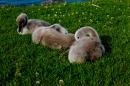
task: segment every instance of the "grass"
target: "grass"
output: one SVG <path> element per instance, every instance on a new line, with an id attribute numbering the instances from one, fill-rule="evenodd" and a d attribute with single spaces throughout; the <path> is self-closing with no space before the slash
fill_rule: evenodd
<path id="1" fill-rule="evenodd" d="M 16 6 L 11 6 L 0 8 L 0 21 L 1 19 L 0 26 L 0 86 L 36 86 L 38 85 L 43 86 L 59 86 L 59 80 L 63 80 L 64 82 L 63 86 L 80 86 L 78 85 L 87 86 L 129 86 L 130 84 L 130 45 L 129 47 L 130 41 L 130 2 L 120 2 L 116 0 L 111 2 L 107 1 L 100 1 L 80 3 L 65 3 L 49 6 L 30 6 L 26 7 L 22 6 L 14 7 Z M 87 62 L 84 64 L 70 64 L 68 60 L 68 53 L 64 53 L 68 50 L 66 49 L 62 49 L 58 50 L 49 48 L 45 46 L 37 45 L 33 43 L 30 34 L 22 36 L 17 33 L 17 25 L 15 20 L 22 11 L 27 14 L 29 18 L 42 19 L 51 23 L 51 24 L 58 23 L 67 28 L 70 33 L 75 33 L 75 31 L 84 26 L 91 26 L 96 29 L 99 34 L 103 44 L 106 48 L 106 52 L 104 56 L 100 59 L 93 63 Z"/>

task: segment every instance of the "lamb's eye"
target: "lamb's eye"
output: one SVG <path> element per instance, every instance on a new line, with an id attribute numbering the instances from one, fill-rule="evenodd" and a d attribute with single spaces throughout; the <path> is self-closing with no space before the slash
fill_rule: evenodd
<path id="1" fill-rule="evenodd" d="M 78 37 L 77 37 L 78 39 L 80 38 Z"/>

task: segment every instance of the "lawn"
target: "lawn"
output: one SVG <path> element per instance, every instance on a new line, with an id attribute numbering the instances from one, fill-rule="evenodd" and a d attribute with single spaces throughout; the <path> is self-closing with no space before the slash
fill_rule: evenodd
<path id="1" fill-rule="evenodd" d="M 20 6 L 14 6 L 0 7 L 0 85 L 3 86 L 38 86 L 36 85 L 45 86 L 59 86 L 59 80 L 63 80 L 65 82 L 61 85 L 68 86 L 130 86 L 130 2 L 120 2 L 116 0 L 114 1 L 100 1 L 80 3 L 63 3 L 55 5 L 47 6 L 26 6 L 28 7 Z M 36 45 L 36 44 L 32 42 L 31 34 L 25 35 L 19 35 L 17 32 L 17 28 L 16 19 L 18 15 L 23 12 L 27 14 L 30 19 L 41 19 L 51 23 L 51 24 L 58 23 L 62 25 L 63 27 L 67 28 L 69 33 L 74 33 L 80 28 L 86 26 L 90 26 L 94 28 L 98 32 L 102 42 L 106 49 L 106 52 L 102 58 L 94 62 L 87 62 L 83 64 L 70 64 L 68 60 L 68 54 L 67 49 L 51 49 L 45 46 L 39 45 L 41 44 Z"/>

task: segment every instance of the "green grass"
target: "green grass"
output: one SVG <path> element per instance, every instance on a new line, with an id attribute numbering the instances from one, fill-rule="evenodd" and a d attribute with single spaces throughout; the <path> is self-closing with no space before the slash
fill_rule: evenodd
<path id="1" fill-rule="evenodd" d="M 38 6 L 19 7 L 11 6 L 0 8 L 0 85 L 5 86 L 38 86 L 36 85 L 45 86 L 59 86 L 59 81 L 61 78 L 64 82 L 64 86 L 130 86 L 130 2 L 118 2 L 117 0 L 112 2 L 101 2 L 101 1 L 81 3 L 71 3 L 54 5 L 46 7 Z M 51 24 L 58 23 L 67 28 L 70 33 L 75 33 L 75 31 L 84 26 L 91 26 L 96 29 L 99 34 L 103 44 L 106 48 L 106 52 L 104 56 L 100 59 L 92 63 L 88 62 L 84 64 L 70 64 L 68 60 L 68 53 L 65 53 L 67 49 L 61 49 L 59 50 L 53 49 L 33 43 L 30 34 L 22 36 L 17 33 L 17 29 L 16 18 L 22 12 L 27 14 L 29 18 L 42 19 L 51 23 Z M 36 81 L 40 81 L 40 84 L 36 84 Z M 98 5 L 99 7 L 94 6 Z"/>

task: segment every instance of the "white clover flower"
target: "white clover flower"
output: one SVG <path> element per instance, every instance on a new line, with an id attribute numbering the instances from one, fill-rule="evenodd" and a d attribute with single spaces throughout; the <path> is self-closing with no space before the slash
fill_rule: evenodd
<path id="1" fill-rule="evenodd" d="M 98 5 L 93 4 L 91 5 L 99 8 L 100 8 Z"/>
<path id="2" fill-rule="evenodd" d="M 36 75 L 37 78 L 39 75 L 39 73 L 37 71 L 35 75 Z"/>
<path id="3" fill-rule="evenodd" d="M 17 73 L 17 74 L 20 78 L 22 75 L 21 73 Z"/>
<path id="4" fill-rule="evenodd" d="M 89 14 L 92 16 L 92 13 Z"/>
<path id="5" fill-rule="evenodd" d="M 66 1 L 64 4 L 65 7 L 66 3 Z"/>
<path id="6" fill-rule="evenodd" d="M 58 21 L 61 22 L 61 20 Z"/>
<path id="7" fill-rule="evenodd" d="M 60 8 L 62 6 L 59 5 L 58 7 Z"/>
<path id="8" fill-rule="evenodd" d="M 57 12 L 56 13 L 57 15 Z"/>
<path id="9" fill-rule="evenodd" d="M 109 15 L 106 16 L 109 17 Z"/>
<path id="10" fill-rule="evenodd" d="M 58 14 L 53 15 L 56 17 L 57 15 Z"/>
<path id="11" fill-rule="evenodd" d="M 57 9 L 60 11 L 62 9 Z"/>
<path id="12" fill-rule="evenodd" d="M 112 22 L 107 22 L 110 24 L 112 24 Z"/>
<path id="13" fill-rule="evenodd" d="M 78 20 L 78 22 L 81 22 L 81 20 Z"/>
<path id="14" fill-rule="evenodd" d="M 83 11 L 82 14 L 83 15 L 85 15 Z"/>
<path id="15" fill-rule="evenodd" d="M 63 17 L 65 16 L 64 14 Z"/>
<path id="16" fill-rule="evenodd" d="M 111 17 L 111 20 L 115 18 L 113 17 Z"/>
<path id="17" fill-rule="evenodd" d="M 63 84 L 65 82 L 63 80 L 59 80 L 59 84 Z"/>
<path id="18" fill-rule="evenodd" d="M 53 8 L 52 10 L 54 10 Z"/>
<path id="19" fill-rule="evenodd" d="M 75 13 L 78 14 L 78 12 Z"/>
<path id="20" fill-rule="evenodd" d="M 90 18 L 90 22 L 93 22 L 92 18 L 91 20 Z"/>
<path id="21" fill-rule="evenodd" d="M 36 84 L 40 84 L 40 81 L 36 81 Z"/>

